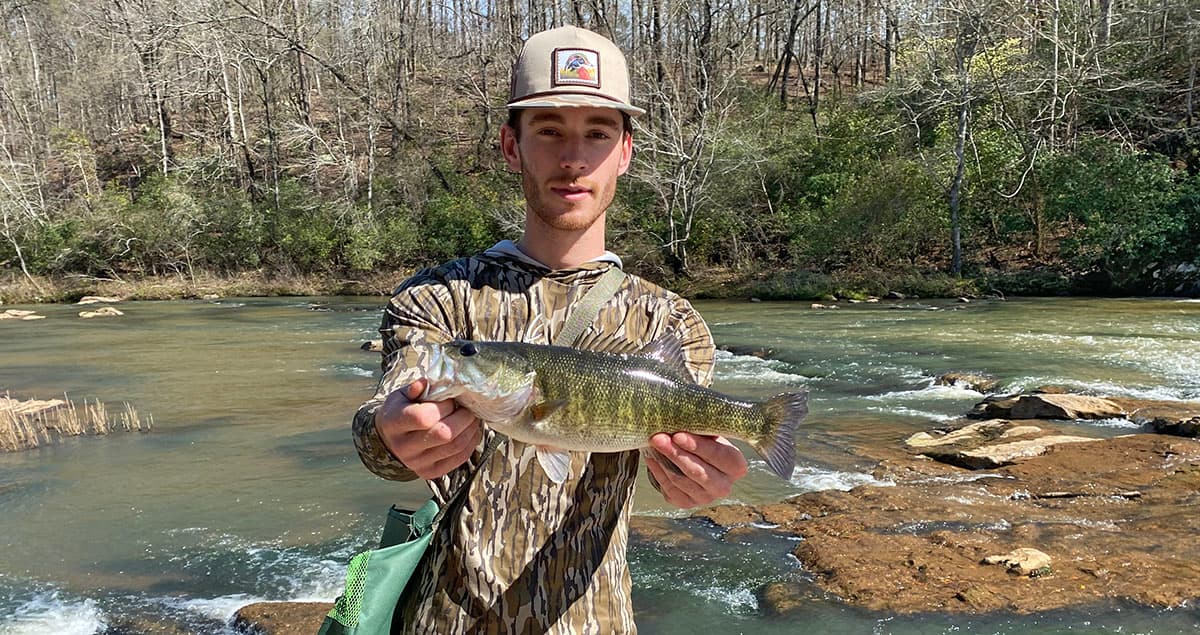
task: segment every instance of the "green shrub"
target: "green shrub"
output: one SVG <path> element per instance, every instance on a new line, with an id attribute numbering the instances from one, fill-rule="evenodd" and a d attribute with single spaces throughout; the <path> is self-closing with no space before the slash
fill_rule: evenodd
<path id="1" fill-rule="evenodd" d="M 1078 225 L 1078 233 L 1063 243 L 1064 255 L 1077 267 L 1085 271 L 1096 271 L 1108 277 L 1116 290 L 1135 291 L 1148 283 L 1150 272 L 1164 261 L 1174 261 L 1188 222 L 1178 204 L 1182 202 L 1174 173 L 1165 158 L 1147 153 L 1131 152 L 1107 140 L 1095 139 L 1083 143 L 1076 153 L 1052 155 L 1041 166 L 1048 216 L 1070 225 Z"/>

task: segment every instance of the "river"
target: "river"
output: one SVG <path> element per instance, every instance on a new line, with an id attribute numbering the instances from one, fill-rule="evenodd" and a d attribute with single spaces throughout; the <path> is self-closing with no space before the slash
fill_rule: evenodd
<path id="1" fill-rule="evenodd" d="M 374 391 L 379 356 L 358 350 L 362 342 L 377 336 L 381 298 L 242 299 L 123 303 L 124 317 L 81 321 L 78 306 L 31 306 L 46 320 L 0 322 L 0 389 L 21 397 L 99 399 L 115 407 L 126 401 L 154 420 L 153 432 L 69 440 L 58 445 L 0 456 L 0 634 L 90 634 L 137 615 L 164 616 L 198 633 L 222 633 L 237 607 L 256 600 L 330 600 L 338 593 L 348 556 L 373 541 L 388 503 L 418 503 L 426 494 L 420 483 L 394 484 L 373 477 L 357 461 L 347 428 L 353 412 Z M 905 435 L 960 416 L 982 397 L 969 389 L 932 385 L 944 371 L 983 371 L 999 377 L 1007 391 L 1052 384 L 1099 394 L 1200 400 L 1200 302 L 1168 299 L 1015 299 L 1007 301 L 907 301 L 813 309 L 806 303 L 697 302 L 720 346 L 771 348 L 770 359 L 720 352 L 716 388 L 754 398 L 805 385 L 811 392 L 811 416 L 798 444 L 799 463 L 789 483 L 776 479 L 756 457 L 731 500 L 758 504 L 817 489 L 880 485 L 853 447 L 898 443 Z M 832 599 L 816 600 L 801 618 L 773 619 L 762 615 L 755 593 L 764 583 L 783 578 L 806 579 L 785 537 L 748 545 L 713 541 L 709 550 L 665 553 L 645 543 L 631 546 L 635 607 L 642 633 L 891 633 L 1194 633 L 1200 626 L 1199 609 L 1154 610 L 1119 604 L 1027 616 L 896 616 L 856 610 Z M 643 481 L 634 513 L 676 516 Z M 1138 432 L 1123 421 L 1080 423 L 1093 436 Z"/>

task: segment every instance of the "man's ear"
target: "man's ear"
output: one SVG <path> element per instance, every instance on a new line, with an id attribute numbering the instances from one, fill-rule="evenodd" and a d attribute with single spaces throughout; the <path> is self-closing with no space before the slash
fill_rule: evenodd
<path id="1" fill-rule="evenodd" d="M 501 126 L 500 133 L 500 144 L 502 153 L 509 168 L 512 172 L 521 173 L 522 169 L 519 149 L 518 145 L 517 132 L 506 123 Z"/>
<path id="2" fill-rule="evenodd" d="M 622 134 L 621 147 L 621 157 L 619 167 L 618 175 L 624 175 L 628 170 L 633 154 L 633 149 L 632 134 L 627 131 Z"/>

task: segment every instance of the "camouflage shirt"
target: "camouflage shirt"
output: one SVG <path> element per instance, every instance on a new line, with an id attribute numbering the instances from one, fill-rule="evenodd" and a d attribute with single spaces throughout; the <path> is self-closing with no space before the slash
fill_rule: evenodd
<path id="1" fill-rule="evenodd" d="M 629 518 L 640 460 L 637 451 L 617 453 L 572 453 L 571 477 L 560 486 L 551 482 L 533 459 L 532 446 L 512 440 L 500 445 L 472 481 L 456 515 L 446 517 L 398 609 L 398 619 L 410 633 L 635 633 L 630 596 L 631 583 L 626 557 Z M 376 396 L 362 406 L 354 419 L 354 437 L 360 457 L 370 471 L 389 480 L 411 480 L 417 477 L 386 449 L 374 428 L 374 414 L 386 395 L 418 378 L 422 342 L 462 339 L 551 343 L 574 305 L 613 263 L 613 258 L 565 270 L 548 270 L 503 243 L 490 251 L 422 271 L 401 285 L 385 310 L 380 331 L 384 338 L 383 373 Z M 604 306 L 584 337 L 600 335 L 645 345 L 667 332 L 680 339 L 694 379 L 705 386 L 711 383 L 714 349 L 708 328 L 687 300 L 635 276 L 627 276 L 613 299 Z M 428 484 L 442 506 L 480 463 L 482 443 L 465 465 Z M 487 430 L 483 444 L 496 433 Z"/>

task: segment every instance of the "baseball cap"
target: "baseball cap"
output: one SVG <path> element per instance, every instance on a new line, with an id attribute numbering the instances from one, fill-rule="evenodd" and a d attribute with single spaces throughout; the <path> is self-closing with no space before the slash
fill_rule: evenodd
<path id="1" fill-rule="evenodd" d="M 632 115 L 640 115 L 646 111 L 630 104 L 630 83 L 625 57 L 612 41 L 592 31 L 572 26 L 564 26 L 535 34 L 527 40 L 514 66 L 508 108 L 549 108 L 591 106 L 617 109 Z"/>

